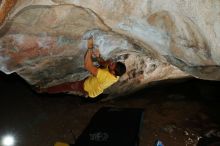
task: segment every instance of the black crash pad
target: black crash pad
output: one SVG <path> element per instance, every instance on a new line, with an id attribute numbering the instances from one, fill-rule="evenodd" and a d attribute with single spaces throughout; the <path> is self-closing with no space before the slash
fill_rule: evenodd
<path id="1" fill-rule="evenodd" d="M 138 146 L 140 129 L 143 117 L 143 109 L 135 108 L 119 108 L 107 107 L 103 107 L 93 116 L 89 124 L 79 137 L 77 139 L 74 145 L 75 146 Z"/>

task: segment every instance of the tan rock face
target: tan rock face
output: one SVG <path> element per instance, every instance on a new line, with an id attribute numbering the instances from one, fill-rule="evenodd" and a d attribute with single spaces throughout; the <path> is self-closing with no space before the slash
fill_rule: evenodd
<path id="1" fill-rule="evenodd" d="M 15 5 L 17 1 L 18 0 L 0 0 L 0 24 L 1 26 L 4 22 L 7 16 L 11 10 Z"/>
<path id="2" fill-rule="evenodd" d="M 81 0 L 35 0 L 31 1 L 27 0 L 7 1 L 2 0 L 0 12 L 1 25 L 0 34 L 0 70 L 6 73 L 16 72 L 24 78 L 30 84 L 44 87 L 69 81 L 75 81 L 85 77 L 89 74 L 83 67 L 83 58 L 85 50 L 82 46 L 88 36 L 93 35 L 95 40 L 95 44 L 100 48 L 101 54 L 105 59 L 112 58 L 125 62 L 127 69 L 127 73 L 122 77 L 118 83 L 105 92 L 110 93 L 113 97 L 132 92 L 154 81 L 158 81 L 166 79 L 185 77 L 189 74 L 199 78 L 213 80 L 220 80 L 220 47 L 219 43 L 220 37 L 220 1 L 186 0 L 128 0 L 124 1 L 114 0 L 97 0 L 93 1 Z M 132 90 L 128 89 L 133 85 Z"/>

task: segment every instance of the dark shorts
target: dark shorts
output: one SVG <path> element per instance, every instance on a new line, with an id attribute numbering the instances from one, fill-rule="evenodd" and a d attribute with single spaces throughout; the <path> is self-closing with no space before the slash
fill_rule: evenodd
<path id="1" fill-rule="evenodd" d="M 83 80 L 70 83 L 71 85 L 72 92 L 73 91 L 78 91 L 82 93 L 84 95 L 88 96 L 88 92 L 84 90 L 84 83 L 86 79 Z"/>

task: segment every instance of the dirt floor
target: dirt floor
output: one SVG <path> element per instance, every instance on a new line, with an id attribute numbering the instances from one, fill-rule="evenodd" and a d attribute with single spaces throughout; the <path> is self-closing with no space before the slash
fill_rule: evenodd
<path id="1" fill-rule="evenodd" d="M 102 102 L 88 102 L 79 97 L 62 94 L 55 95 L 41 94 L 37 94 L 21 79 L 13 75 L 7 76 L 1 74 L 0 79 L 0 95 L 1 99 L 0 104 L 0 138 L 6 134 L 14 135 L 16 140 L 16 146 L 52 146 L 57 141 L 61 141 L 70 143 L 74 143 L 75 139 L 80 135 L 89 122 L 91 118 L 100 108 L 104 106 L 138 108 L 144 108 L 144 119 L 140 135 L 140 146 L 153 146 L 155 140 L 159 139 L 163 142 L 165 146 L 195 146 L 198 140 L 201 136 L 214 134 L 220 136 L 220 132 L 218 132 L 220 128 L 220 108 L 219 104 L 220 102 L 218 92 L 220 86 L 220 82 L 212 82 L 193 79 L 182 82 L 157 85 L 158 86 L 149 87 L 132 95 L 114 100 Z"/>

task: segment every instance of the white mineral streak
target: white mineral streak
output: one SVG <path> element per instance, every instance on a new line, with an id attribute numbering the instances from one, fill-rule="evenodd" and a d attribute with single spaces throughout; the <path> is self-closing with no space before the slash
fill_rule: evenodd
<path id="1" fill-rule="evenodd" d="M 170 32 L 164 31 L 159 30 L 157 27 L 149 26 L 147 19 L 151 15 L 158 12 L 162 11 L 166 11 L 170 13 L 173 18 L 174 23 L 178 30 L 176 33 L 178 34 L 176 37 L 180 37 L 178 35 L 183 35 L 181 39 L 187 39 L 188 37 L 195 37 L 193 36 L 189 36 L 187 35 L 194 35 L 189 33 L 188 27 L 193 27 L 184 25 L 192 25 L 190 24 L 184 24 L 185 21 L 190 21 L 197 27 L 195 31 L 199 31 L 200 34 L 208 44 L 207 48 L 211 53 L 211 60 L 215 60 L 215 62 L 218 66 L 220 64 L 219 57 L 220 53 L 219 44 L 217 43 L 220 38 L 219 33 L 216 32 L 220 23 L 220 1 L 216 0 L 212 1 L 198 0 L 157 0 L 139 0 L 135 1 L 131 0 L 124 1 L 112 0 L 102 0 L 92 1 L 82 0 L 80 1 L 70 0 L 66 2 L 67 3 L 72 3 L 92 10 L 104 20 L 104 22 L 114 30 L 123 33 L 140 40 L 146 43 L 150 43 L 156 51 L 158 51 L 164 54 L 169 54 L 169 45 L 170 41 L 169 38 Z M 202 63 L 196 62 L 195 65 L 202 65 Z M 189 44 L 192 40 L 187 40 Z M 66 3 L 65 0 L 61 2 Z M 192 57 L 187 59 L 193 59 Z M 199 37 L 201 36 L 194 36 Z"/>

